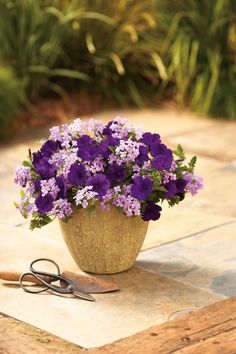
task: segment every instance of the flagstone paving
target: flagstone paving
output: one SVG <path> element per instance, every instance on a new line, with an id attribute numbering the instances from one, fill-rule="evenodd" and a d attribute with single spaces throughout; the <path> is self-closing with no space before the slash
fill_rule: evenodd
<path id="1" fill-rule="evenodd" d="M 141 267 L 191 285 L 220 295 L 229 296 L 236 296 L 236 222 L 232 222 L 224 226 L 214 228 L 208 231 L 199 233 L 178 241 L 174 242 L 142 252 L 138 258 L 137 265 Z"/>
<path id="2" fill-rule="evenodd" d="M 155 324 L 161 323 L 219 300 L 236 294 L 236 211 L 235 204 L 236 190 L 235 143 L 236 123 L 199 118 L 191 114 L 172 111 L 145 110 L 141 111 L 129 110 L 121 113 L 113 111 L 93 116 L 108 121 L 119 114 L 130 118 L 135 123 L 144 125 L 146 130 L 155 131 L 161 134 L 165 143 L 173 147 L 178 143 L 182 144 L 189 158 L 193 154 L 198 155 L 197 173 L 203 176 L 206 188 L 194 198 L 188 196 L 178 207 L 172 208 L 163 207 L 163 215 L 159 221 L 150 223 L 148 233 L 135 267 L 127 272 L 111 276 L 100 276 L 108 279 L 112 279 L 120 285 L 122 291 L 112 294 L 96 295 L 97 302 L 93 304 L 83 301 L 48 295 L 34 295 L 26 294 L 17 287 L 10 286 L 0 281 L 0 311 L 58 335 L 73 342 L 86 347 L 101 345 L 132 334 Z M 45 129 L 25 136 L 23 140 L 19 137 L 7 146 L 0 148 L 0 269 L 15 268 L 22 272 L 26 270 L 31 260 L 38 257 L 49 257 L 54 259 L 65 269 L 80 272 L 65 246 L 57 221 L 33 233 L 28 230 L 28 224 L 13 207 L 13 200 L 18 200 L 18 189 L 13 182 L 14 167 L 24 159 L 28 148 L 37 149 L 37 144 L 33 141 L 45 136 Z"/>

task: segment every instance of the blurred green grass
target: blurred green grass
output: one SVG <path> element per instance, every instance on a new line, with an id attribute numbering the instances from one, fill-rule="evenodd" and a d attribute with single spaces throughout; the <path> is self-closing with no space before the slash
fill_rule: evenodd
<path id="1" fill-rule="evenodd" d="M 189 107 L 202 113 L 232 119 L 236 119 L 236 5 L 235 0 L 171 0 L 121 0 L 115 1 L 93 0 L 0 0 L 0 115 L 1 133 L 6 132 L 8 124 L 13 116 L 22 105 L 28 106 L 38 98 L 53 93 L 63 96 L 73 91 L 88 90 L 97 94 L 106 100 L 111 101 L 123 106 L 128 104 L 140 107 L 150 104 L 154 97 L 160 101 L 173 97 L 181 107 Z"/>

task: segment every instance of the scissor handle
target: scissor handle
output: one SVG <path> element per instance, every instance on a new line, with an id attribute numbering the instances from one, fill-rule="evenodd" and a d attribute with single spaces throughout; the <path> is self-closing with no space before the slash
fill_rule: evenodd
<path id="1" fill-rule="evenodd" d="M 35 274 L 33 273 L 27 272 L 20 275 L 19 282 L 24 291 L 25 291 L 29 293 L 40 293 L 45 291 L 49 289 L 48 284 L 45 282 L 39 277 Z M 46 287 L 40 290 L 32 290 L 28 287 L 30 286 L 26 286 L 23 284 L 24 278 L 25 277 L 30 275 L 33 278 L 35 278 L 41 283 L 45 285 Z M 38 282 L 37 283 L 38 285 Z"/>
<path id="2" fill-rule="evenodd" d="M 30 267 L 29 267 L 32 273 L 34 274 L 46 276 L 55 277 L 55 275 L 60 275 L 60 269 L 57 263 L 51 259 L 47 258 L 39 258 L 31 262 Z M 57 270 L 57 274 L 53 274 L 53 273 L 43 271 L 34 269 L 33 265 L 41 261 L 45 261 L 51 263 L 55 266 Z M 56 280 L 58 280 L 57 278 Z"/>
<path id="3" fill-rule="evenodd" d="M 33 293 L 40 293 L 49 289 L 61 294 L 68 294 L 73 293 L 73 292 L 75 288 L 74 282 L 60 275 L 60 269 L 56 262 L 51 259 L 45 258 L 40 258 L 31 262 L 30 267 L 30 269 L 32 273 L 23 273 L 20 278 L 19 281 L 21 286 L 26 292 Z M 23 284 L 23 280 L 26 275 L 30 275 L 35 278 L 37 279 L 37 283 L 42 283 L 40 284 L 45 285 L 45 288 L 41 290 L 34 291 L 30 289 Z M 41 261 L 46 261 L 51 263 L 54 264 L 57 270 L 57 274 L 43 271 L 37 270 L 33 267 L 36 263 Z M 62 287 L 52 285 L 51 282 L 55 282 L 56 281 L 61 281 L 67 286 L 62 288 Z M 50 284 L 41 277 L 39 276 L 45 276 L 50 277 Z"/>

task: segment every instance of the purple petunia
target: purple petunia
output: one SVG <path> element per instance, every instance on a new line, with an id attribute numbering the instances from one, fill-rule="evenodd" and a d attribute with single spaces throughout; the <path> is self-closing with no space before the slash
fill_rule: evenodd
<path id="1" fill-rule="evenodd" d="M 175 179 L 177 180 L 173 180 L 164 185 L 167 191 L 165 193 L 165 197 L 168 198 L 172 198 L 176 195 L 180 193 L 180 194 L 184 193 L 185 188 L 187 184 L 187 182 L 183 179 Z"/>
<path id="2" fill-rule="evenodd" d="M 61 144 L 58 140 L 56 141 L 49 140 L 45 142 L 42 147 L 41 150 L 42 155 L 48 158 L 50 158 L 57 150 L 57 149 L 61 148 Z"/>
<path id="3" fill-rule="evenodd" d="M 84 166 L 81 164 L 74 163 L 70 168 L 68 175 L 68 182 L 73 185 L 79 186 L 83 184 L 85 181 L 87 176 L 87 172 Z"/>
<path id="4" fill-rule="evenodd" d="M 171 155 L 172 157 L 172 152 L 171 150 L 167 148 L 165 144 L 162 144 L 158 142 L 153 142 L 150 146 L 150 152 L 151 154 L 154 158 L 160 155 L 167 156 Z"/>
<path id="5" fill-rule="evenodd" d="M 42 179 L 48 179 L 53 177 L 56 170 L 56 167 L 48 162 L 47 158 L 46 157 L 42 157 L 36 164 L 35 162 L 35 167 L 34 165 L 36 171 Z"/>
<path id="6" fill-rule="evenodd" d="M 89 145 L 89 144 L 92 140 L 92 138 L 88 135 L 85 134 L 83 135 L 77 139 L 77 147 L 81 147 L 85 145 Z"/>
<path id="7" fill-rule="evenodd" d="M 142 215 L 142 218 L 144 221 L 148 221 L 152 220 L 154 221 L 159 219 L 160 217 L 162 208 L 154 203 L 150 201 L 148 201 L 145 209 Z"/>
<path id="8" fill-rule="evenodd" d="M 80 158 L 86 161 L 91 161 L 97 157 L 98 157 L 100 153 L 99 149 L 96 145 L 96 141 L 95 140 L 91 140 L 89 144 L 86 144 L 79 146 L 77 154 Z"/>
<path id="9" fill-rule="evenodd" d="M 165 155 L 160 155 L 151 161 L 151 166 L 160 171 L 167 170 L 169 170 L 171 166 L 172 162 L 172 155 L 167 156 Z"/>
<path id="10" fill-rule="evenodd" d="M 148 156 L 148 152 L 147 147 L 143 146 L 139 146 L 139 155 L 135 158 L 135 162 L 139 165 L 141 165 L 145 162 L 148 161 L 149 157 Z"/>
<path id="11" fill-rule="evenodd" d="M 135 198 L 141 201 L 145 200 L 151 193 L 152 192 L 153 182 L 151 178 L 139 176 L 134 178 L 132 187 L 131 188 L 131 195 Z"/>
<path id="12" fill-rule="evenodd" d="M 118 138 L 114 138 L 110 136 L 108 136 L 107 139 L 102 141 L 99 145 L 99 150 L 103 157 L 108 158 L 110 156 L 111 152 L 111 151 L 110 147 L 114 147 L 119 145 L 120 141 Z"/>
<path id="13" fill-rule="evenodd" d="M 127 174 L 125 168 L 115 163 L 113 163 L 108 169 L 106 175 L 109 180 L 112 184 L 122 182 L 125 178 Z"/>
<path id="14" fill-rule="evenodd" d="M 108 190 L 110 186 L 110 182 L 109 181 L 105 175 L 100 173 L 96 175 L 87 179 L 86 184 L 87 186 L 91 186 L 94 188 L 91 190 L 97 193 L 97 198 L 99 199 L 103 197 L 106 193 Z"/>
<path id="15" fill-rule="evenodd" d="M 57 197 L 60 198 L 64 198 L 64 199 L 66 198 L 67 188 L 66 181 L 64 177 L 62 176 L 60 176 L 56 178 L 56 183 L 59 190 L 57 194 Z"/>
<path id="16" fill-rule="evenodd" d="M 41 195 L 43 194 L 39 194 L 37 198 L 35 200 L 35 204 L 38 210 L 41 214 L 46 214 L 46 213 L 51 211 L 53 207 L 53 203 L 54 199 L 51 194 L 48 194 L 44 196 Z"/>
<path id="17" fill-rule="evenodd" d="M 160 135 L 155 133 L 154 134 L 149 132 L 146 132 L 145 134 L 144 132 L 140 141 L 144 143 L 144 144 L 149 146 L 154 143 L 160 143 L 161 139 L 160 141 Z"/>

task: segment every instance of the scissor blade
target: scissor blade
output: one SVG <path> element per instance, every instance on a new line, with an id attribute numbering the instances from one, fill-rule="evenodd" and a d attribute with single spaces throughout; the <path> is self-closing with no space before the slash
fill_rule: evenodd
<path id="1" fill-rule="evenodd" d="M 94 297 L 89 294 L 87 294 L 77 290 L 74 290 L 73 295 L 76 297 L 86 300 L 95 302 L 96 301 Z"/>

